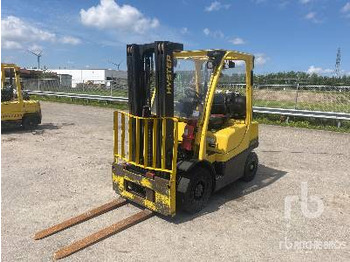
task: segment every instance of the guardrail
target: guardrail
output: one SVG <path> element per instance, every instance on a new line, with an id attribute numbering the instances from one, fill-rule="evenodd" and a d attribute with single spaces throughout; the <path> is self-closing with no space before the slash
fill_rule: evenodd
<path id="1" fill-rule="evenodd" d="M 61 97 L 74 98 L 81 99 L 94 100 L 103 101 L 118 102 L 122 102 L 127 103 L 129 98 L 123 97 L 106 96 L 98 95 L 85 94 L 73 93 L 60 92 L 44 91 L 38 91 L 24 90 L 29 93 L 27 94 L 46 96 L 52 96 Z"/>
<path id="2" fill-rule="evenodd" d="M 260 107 L 254 106 L 252 110 L 256 113 L 270 114 L 291 116 L 304 117 L 320 118 L 324 119 L 345 120 L 350 121 L 350 113 L 337 112 L 315 111 L 304 110 L 292 109 L 276 108 L 268 107 Z M 26 90 L 29 94 L 45 96 L 51 96 L 72 98 L 81 99 L 102 101 L 106 101 L 127 103 L 129 99 L 125 97 L 103 96 L 99 95 L 81 94 L 60 92 L 42 91 L 32 91 Z"/>
<path id="3" fill-rule="evenodd" d="M 254 106 L 252 110 L 256 113 L 273 114 L 290 116 L 307 117 L 317 118 L 328 119 L 342 120 L 346 120 L 350 121 L 350 114 L 348 113 L 337 112 L 315 111 L 304 110 L 292 109 L 277 108 L 263 107 L 258 107 Z"/>
<path id="4" fill-rule="evenodd" d="M 334 91 L 343 92 L 350 91 L 350 86 L 336 85 L 310 85 L 294 83 L 289 83 L 291 84 L 254 84 L 253 88 L 256 89 L 277 89 L 277 90 L 281 89 L 300 90 L 304 90 L 304 91 L 308 90 L 329 91 L 333 92 Z M 237 87 L 243 87 L 243 88 L 247 85 L 243 83 L 222 83 L 222 85 L 232 86 Z"/>

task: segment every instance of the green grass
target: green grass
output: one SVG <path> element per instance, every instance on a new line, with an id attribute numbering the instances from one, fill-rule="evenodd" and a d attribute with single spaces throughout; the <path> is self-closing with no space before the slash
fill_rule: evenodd
<path id="1" fill-rule="evenodd" d="M 76 104 L 90 106 L 94 106 L 108 108 L 112 108 L 120 110 L 124 110 L 128 109 L 128 104 L 126 103 L 115 102 L 105 101 L 98 101 L 82 99 L 59 97 L 43 96 L 31 95 L 31 99 L 42 101 L 58 102 L 61 103 Z"/>
<path id="2" fill-rule="evenodd" d="M 254 119 L 260 123 L 270 125 L 287 126 L 292 127 L 312 129 L 332 131 L 339 132 L 350 133 L 350 121 L 342 120 L 339 129 L 337 125 L 339 123 L 335 120 L 313 118 L 297 117 L 289 117 L 287 122 L 287 117 L 285 116 L 265 114 L 258 114 L 254 113 Z"/>
<path id="3" fill-rule="evenodd" d="M 267 114 L 258 114 L 254 113 L 254 119 L 263 124 L 294 127 L 303 128 L 332 131 L 339 132 L 350 133 L 350 121 L 341 121 L 341 127 L 338 128 L 337 125 L 338 124 L 336 120 L 329 120 L 313 118 L 297 117 L 289 117 L 288 123 L 286 116 L 273 115 Z M 105 102 L 71 98 L 55 97 L 39 96 L 31 95 L 32 99 L 43 101 L 58 102 L 62 103 L 75 104 L 90 106 L 94 106 L 107 108 L 111 108 L 121 110 L 127 110 L 128 108 L 127 103 L 112 102 L 106 101 Z"/>
<path id="4" fill-rule="evenodd" d="M 346 91 L 342 92 L 337 91 L 299 90 L 298 95 L 297 106 L 295 103 L 297 93 L 295 89 L 280 90 L 270 89 L 259 89 L 253 91 L 254 96 L 253 97 L 253 106 L 270 107 L 279 108 L 307 110 L 322 111 L 326 111 L 341 112 L 350 113 L 350 92 Z M 244 89 L 238 89 L 237 91 L 241 93 L 244 92 Z M 221 88 L 223 90 L 232 91 L 234 90 L 229 89 Z"/>
<path id="5" fill-rule="evenodd" d="M 340 104 L 333 103 L 333 104 L 308 103 L 301 103 L 301 102 L 297 104 L 297 109 L 304 110 L 325 111 L 341 112 L 350 113 L 350 103 Z M 274 101 L 264 100 L 255 100 L 253 104 L 254 106 L 269 107 L 279 108 L 294 109 L 295 107 L 295 102 L 283 101 L 278 101 L 272 100 Z"/>

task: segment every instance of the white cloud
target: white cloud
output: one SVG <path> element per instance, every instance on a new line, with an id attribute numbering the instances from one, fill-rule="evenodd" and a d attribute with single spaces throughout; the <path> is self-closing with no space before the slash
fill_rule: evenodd
<path id="1" fill-rule="evenodd" d="M 224 33 L 220 30 L 211 31 L 210 29 L 206 28 L 204 30 L 203 28 L 203 33 L 207 36 L 209 36 L 213 38 L 223 38 L 225 37 Z"/>
<path id="2" fill-rule="evenodd" d="M 341 12 L 345 14 L 346 17 L 350 18 L 350 2 L 348 2 L 342 7 Z"/>
<path id="3" fill-rule="evenodd" d="M 54 42 L 56 38 L 55 34 L 45 30 L 40 29 L 25 22 L 19 18 L 14 16 L 8 16 L 1 21 L 2 39 L 2 47 L 8 49 L 17 49 L 21 48 L 29 43 L 44 41 L 49 42 Z"/>
<path id="4" fill-rule="evenodd" d="M 300 0 L 299 2 L 302 4 L 307 4 L 311 2 L 313 0 Z"/>
<path id="5" fill-rule="evenodd" d="M 231 40 L 229 40 L 229 42 L 235 45 L 242 45 L 246 43 L 245 40 L 239 37 L 236 37 Z"/>
<path id="6" fill-rule="evenodd" d="M 39 47 L 38 43 L 46 42 L 51 43 L 57 42 L 58 39 L 55 33 L 45 30 L 41 29 L 36 26 L 30 24 L 26 21 L 14 16 L 9 16 L 2 19 L 1 24 L 1 29 L 2 33 L 1 38 L 1 47 L 5 49 L 31 49 L 34 47 Z M 77 43 L 78 39 L 70 36 L 65 36 L 58 40 L 61 42 L 67 44 L 74 44 L 73 42 Z M 41 45 L 39 49 L 42 49 Z"/>
<path id="7" fill-rule="evenodd" d="M 305 19 L 310 20 L 315 19 L 316 15 L 316 12 L 309 12 L 305 17 Z"/>
<path id="8" fill-rule="evenodd" d="M 23 48 L 21 44 L 19 42 L 8 40 L 2 40 L 1 47 L 5 49 L 21 49 Z"/>
<path id="9" fill-rule="evenodd" d="M 289 0 L 281 0 L 278 5 L 280 7 L 278 8 L 284 9 L 290 4 Z"/>
<path id="10" fill-rule="evenodd" d="M 324 69 L 320 67 L 316 67 L 312 65 L 308 68 L 307 73 L 312 74 L 320 74 L 318 75 L 325 74 L 329 74 L 334 72 L 334 70 L 330 69 Z"/>
<path id="11" fill-rule="evenodd" d="M 257 66 L 262 66 L 266 64 L 269 59 L 270 61 L 270 58 L 265 55 L 267 54 L 261 53 L 256 53 L 258 54 L 254 54 L 255 59 L 254 64 Z M 239 61 L 235 61 L 236 67 L 240 67 L 245 66 L 245 62 L 242 60 L 237 60 Z"/>
<path id="12" fill-rule="evenodd" d="M 181 27 L 180 33 L 183 34 L 188 34 L 189 32 L 189 31 L 187 27 L 183 27 L 182 29 Z"/>
<path id="13" fill-rule="evenodd" d="M 220 3 L 222 2 L 217 1 L 213 1 L 215 2 L 212 2 L 209 6 L 205 7 L 205 11 L 209 12 L 216 11 L 217 11 L 221 9 L 228 9 L 230 6 L 230 4 L 226 4 L 224 5 Z"/>
<path id="14" fill-rule="evenodd" d="M 65 36 L 61 38 L 60 41 L 62 43 L 66 44 L 77 45 L 81 43 L 81 40 L 78 38 L 70 36 Z"/>
<path id="15" fill-rule="evenodd" d="M 125 32 L 130 31 L 134 33 L 142 34 L 151 29 L 158 27 L 159 23 L 158 19 L 154 18 L 148 18 L 143 15 L 138 9 L 132 6 L 128 5 L 119 5 L 113 0 L 100 0 L 100 4 L 96 6 L 91 7 L 87 10 L 81 9 L 80 14 L 81 21 L 85 26 L 95 27 L 99 29 L 112 29 L 119 30 Z"/>
<path id="16" fill-rule="evenodd" d="M 265 55 L 267 54 L 262 53 L 258 53 L 254 55 L 255 57 L 255 65 L 262 65 L 266 64 L 267 61 L 271 59 Z"/>
<path id="17" fill-rule="evenodd" d="M 35 44 L 33 44 L 29 47 L 29 51 L 30 50 L 34 52 L 39 52 L 43 50 L 43 47 L 39 45 Z"/>
<path id="18" fill-rule="evenodd" d="M 308 20 L 314 23 L 319 23 L 323 22 L 319 19 L 318 20 L 317 13 L 315 12 L 308 12 L 310 13 L 306 14 L 304 18 L 307 20 Z"/>

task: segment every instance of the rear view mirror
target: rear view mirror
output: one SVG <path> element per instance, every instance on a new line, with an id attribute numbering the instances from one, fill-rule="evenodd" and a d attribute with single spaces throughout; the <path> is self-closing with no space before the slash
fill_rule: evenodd
<path id="1" fill-rule="evenodd" d="M 232 60 L 225 60 L 224 65 L 224 69 L 226 69 L 235 68 L 236 66 L 235 67 L 235 62 Z"/>
<path id="2" fill-rule="evenodd" d="M 229 60 L 228 63 L 228 68 L 235 68 L 235 62 L 231 60 Z"/>

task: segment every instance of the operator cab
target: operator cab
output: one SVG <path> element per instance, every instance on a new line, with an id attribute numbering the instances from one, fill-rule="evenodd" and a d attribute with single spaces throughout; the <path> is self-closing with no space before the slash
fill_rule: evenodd
<path id="1" fill-rule="evenodd" d="M 178 59 L 175 64 L 175 88 L 175 115 L 179 117 L 189 118 L 196 117 L 202 112 L 212 71 L 211 61 L 204 61 L 201 59 L 190 58 L 188 59 Z M 214 95 L 211 113 L 213 119 L 221 117 L 240 119 L 245 119 L 246 111 L 246 97 L 244 93 L 245 83 L 245 76 L 244 67 L 241 62 L 236 70 L 236 63 L 231 60 L 227 60 L 221 74 L 217 89 Z"/>
<path id="2" fill-rule="evenodd" d="M 196 137 L 192 136 L 192 140 L 188 142 L 187 136 L 188 128 L 194 130 L 199 122 L 203 120 L 203 113 L 208 93 L 208 88 L 212 83 L 215 64 L 215 56 L 220 50 L 210 51 L 205 55 L 180 56 L 175 53 L 174 72 L 174 115 L 182 121 L 183 135 L 178 138 L 182 143 L 182 148 L 191 152 L 192 148 L 190 145 Z M 247 72 L 244 60 L 235 60 L 228 57 L 224 62 L 218 77 L 211 108 L 208 126 L 208 140 L 217 140 L 216 135 L 221 137 L 221 133 L 229 134 L 236 129 L 238 133 L 243 132 L 247 126 L 246 117 L 247 119 L 246 78 Z M 218 152 L 217 143 L 208 143 L 208 151 Z M 224 130 L 229 127 L 229 131 L 219 132 L 220 130 Z M 231 147 L 228 144 L 223 151 Z M 189 156 L 193 154 L 183 154 Z"/>

